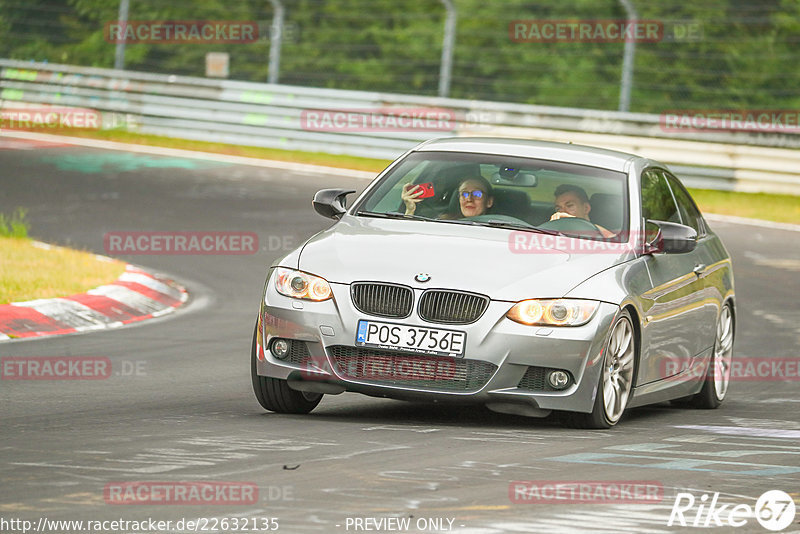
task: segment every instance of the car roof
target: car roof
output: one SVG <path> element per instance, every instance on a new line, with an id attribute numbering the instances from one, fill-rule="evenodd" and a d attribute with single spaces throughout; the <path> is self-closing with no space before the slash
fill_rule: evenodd
<path id="1" fill-rule="evenodd" d="M 525 139 L 503 138 L 473 137 L 460 137 L 456 138 L 440 138 L 427 141 L 418 146 L 413 150 L 420 151 L 445 151 L 479 153 L 526 157 L 586 165 L 620 171 L 626 171 L 626 165 L 629 161 L 643 158 L 632 154 L 589 146 Z"/>

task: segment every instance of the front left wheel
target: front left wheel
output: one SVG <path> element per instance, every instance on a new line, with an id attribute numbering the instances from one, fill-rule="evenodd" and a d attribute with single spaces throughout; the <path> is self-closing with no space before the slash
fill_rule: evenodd
<path id="1" fill-rule="evenodd" d="M 258 324 L 254 333 L 251 351 L 251 376 L 254 393 L 261 406 L 267 410 L 278 413 L 303 414 L 311 412 L 320 402 L 322 398 L 322 394 L 297 391 L 290 388 L 286 380 L 262 376 L 257 374 L 257 330 Z"/>
<path id="2" fill-rule="evenodd" d="M 722 403 L 727 394 L 730 381 L 735 325 L 733 313 L 730 303 L 725 303 L 721 309 L 717 324 L 715 342 L 711 359 L 702 389 L 698 394 L 691 398 L 689 404 L 695 408 L 706 409 L 715 409 Z"/>

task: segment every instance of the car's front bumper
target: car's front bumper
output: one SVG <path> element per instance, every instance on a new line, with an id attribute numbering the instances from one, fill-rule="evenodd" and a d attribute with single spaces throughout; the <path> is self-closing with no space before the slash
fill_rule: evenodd
<path id="1" fill-rule="evenodd" d="M 504 316 L 514 303 L 492 300 L 487 310 L 476 323 L 460 326 L 442 325 L 425 322 L 414 314 L 405 319 L 392 321 L 413 325 L 461 330 L 468 334 L 464 358 L 445 358 L 439 362 L 446 371 L 431 379 L 415 380 L 412 372 L 405 376 L 349 372 L 342 358 L 369 358 L 371 351 L 355 348 L 356 329 L 359 319 L 386 320 L 361 313 L 352 304 L 349 285 L 331 283 L 334 298 L 323 302 L 303 301 L 280 295 L 269 280 L 260 309 L 257 371 L 259 375 L 288 380 L 295 389 L 332 393 L 351 391 L 393 398 L 483 403 L 497 411 L 530 415 L 546 415 L 551 410 L 591 412 L 601 370 L 602 352 L 608 330 L 620 307 L 602 302 L 590 322 L 580 327 L 531 327 L 511 321 Z M 302 347 L 283 360 L 277 358 L 266 348 L 273 337 L 297 340 L 293 347 Z M 572 384 L 560 392 L 547 385 L 546 373 L 553 369 L 566 370 L 573 378 Z M 396 356 L 436 361 L 436 357 L 383 353 L 382 358 Z M 422 290 L 415 290 L 417 300 Z"/>

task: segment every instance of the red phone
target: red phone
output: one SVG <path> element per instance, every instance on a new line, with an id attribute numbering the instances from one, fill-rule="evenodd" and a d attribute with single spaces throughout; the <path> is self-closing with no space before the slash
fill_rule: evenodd
<path id="1" fill-rule="evenodd" d="M 422 188 L 423 194 L 416 198 L 424 199 L 429 198 L 435 196 L 435 193 L 433 183 L 422 183 L 417 185 Z"/>

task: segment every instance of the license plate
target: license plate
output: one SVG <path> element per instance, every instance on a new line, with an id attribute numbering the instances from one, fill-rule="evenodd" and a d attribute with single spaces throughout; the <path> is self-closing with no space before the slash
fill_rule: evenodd
<path id="1" fill-rule="evenodd" d="M 466 333 L 458 331 L 365 320 L 359 320 L 356 338 L 356 345 L 360 346 L 391 350 L 396 350 L 430 355 L 459 357 L 463 357 L 466 340 Z"/>

